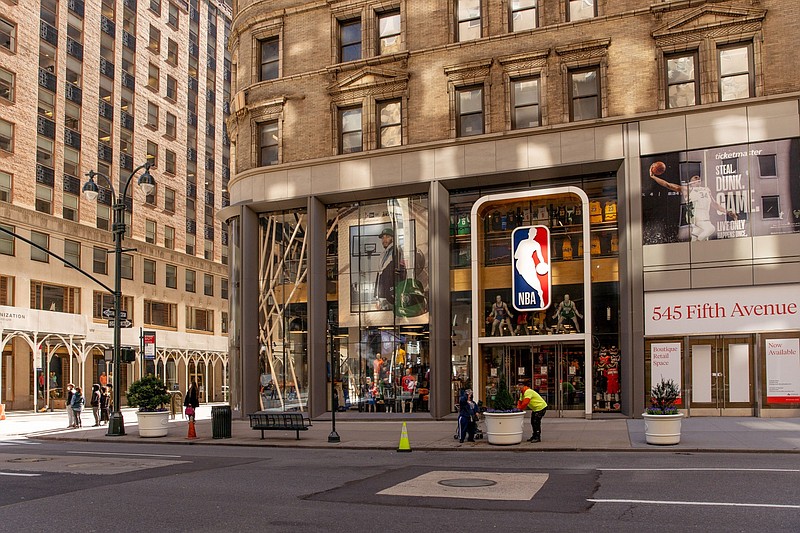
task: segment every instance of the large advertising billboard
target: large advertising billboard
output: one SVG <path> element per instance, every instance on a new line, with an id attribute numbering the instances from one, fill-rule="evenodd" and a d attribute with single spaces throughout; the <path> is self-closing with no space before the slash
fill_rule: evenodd
<path id="1" fill-rule="evenodd" d="M 706 149 L 666 153 L 641 158 L 642 190 L 643 245 L 772 235 L 800 232 L 800 138 Z"/>

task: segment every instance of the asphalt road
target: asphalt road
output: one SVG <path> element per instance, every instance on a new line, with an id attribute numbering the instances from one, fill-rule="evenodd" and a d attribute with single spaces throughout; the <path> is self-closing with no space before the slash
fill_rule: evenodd
<path id="1" fill-rule="evenodd" d="M 517 531 L 645 531 L 668 528 L 673 531 L 800 531 L 800 461 L 792 454 L 647 453 L 643 452 L 582 453 L 552 452 L 494 453 L 370 451 L 77 442 L 38 442 L 23 440 L 0 441 L 0 532 L 43 531 L 183 531 L 356 532 Z"/>

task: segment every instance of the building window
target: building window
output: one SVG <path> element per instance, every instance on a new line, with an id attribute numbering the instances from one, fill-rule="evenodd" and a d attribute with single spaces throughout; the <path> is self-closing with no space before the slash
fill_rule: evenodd
<path id="1" fill-rule="evenodd" d="M 512 80 L 512 129 L 520 129 L 540 126 L 540 79 L 536 77 L 516 80 Z"/>
<path id="2" fill-rule="evenodd" d="M 165 136 L 171 139 L 175 139 L 177 131 L 177 119 L 175 115 L 171 113 L 167 112 L 165 115 Z"/>
<path id="3" fill-rule="evenodd" d="M 9 306 L 14 306 L 14 277 L 4 275 L 0 275 L 0 305 Z"/>
<path id="4" fill-rule="evenodd" d="M 397 146 L 402 145 L 401 100 L 397 99 L 377 103 L 379 130 L 378 146 L 382 148 Z"/>
<path id="5" fill-rule="evenodd" d="M 227 334 L 228 332 L 228 328 L 229 322 L 228 317 L 228 313 L 222 310 L 221 315 L 221 333 L 223 334 Z"/>
<path id="6" fill-rule="evenodd" d="M 30 307 L 34 309 L 61 312 L 76 314 L 80 314 L 80 288 L 55 285 L 37 281 L 30 281 Z"/>
<path id="7" fill-rule="evenodd" d="M 13 124 L 2 119 L 0 119 L 0 150 L 8 152 L 13 152 L 14 144 L 14 126 Z"/>
<path id="8" fill-rule="evenodd" d="M 65 126 L 70 129 L 77 131 L 80 131 L 80 106 L 68 101 L 65 101 Z"/>
<path id="9" fill-rule="evenodd" d="M 80 242 L 64 239 L 64 258 L 77 267 L 81 267 L 81 246 Z M 65 264 L 65 266 L 69 266 Z"/>
<path id="10" fill-rule="evenodd" d="M 123 279 L 134 280 L 133 271 L 133 255 L 123 253 L 121 257 L 121 276 Z"/>
<path id="11" fill-rule="evenodd" d="M 157 168 L 158 162 L 158 145 L 154 142 L 147 140 L 147 146 L 146 159 L 152 163 L 152 168 Z"/>
<path id="12" fill-rule="evenodd" d="M 339 109 L 339 122 L 340 128 L 339 145 L 341 154 L 361 152 L 363 148 L 362 127 L 362 107 L 357 107 Z"/>
<path id="13" fill-rule="evenodd" d="M 154 13 L 158 15 L 162 14 L 161 13 L 161 0 L 150 0 L 149 4 L 149 9 Z"/>
<path id="14" fill-rule="evenodd" d="M 214 260 L 214 243 L 213 239 L 204 239 L 204 251 L 203 255 L 204 259 L 209 260 Z"/>
<path id="15" fill-rule="evenodd" d="M 167 288 L 177 289 L 177 266 L 168 264 L 165 267 L 165 284 Z"/>
<path id="16" fill-rule="evenodd" d="M 43 250 L 49 250 L 49 235 L 47 234 L 31 230 L 31 236 L 30 240 L 40 247 L 31 246 L 31 260 L 45 263 L 49 262 L 49 255 Z"/>
<path id="17" fill-rule="evenodd" d="M 481 0 L 457 0 L 457 11 L 456 15 L 457 21 L 457 41 L 462 42 L 477 39 L 481 37 Z"/>
<path id="18" fill-rule="evenodd" d="M 222 299 L 228 299 L 228 279 L 226 278 L 221 278 L 221 291 L 220 295 Z"/>
<path id="19" fill-rule="evenodd" d="M 160 54 L 160 44 L 161 34 L 159 29 L 152 25 L 150 25 L 149 30 L 149 34 L 148 49 L 155 54 Z"/>
<path id="20" fill-rule="evenodd" d="M 96 227 L 102 230 L 109 230 L 110 228 L 111 211 L 110 207 L 101 204 L 97 204 Z"/>
<path id="21" fill-rule="evenodd" d="M 2 17 L 0 17 L 0 47 L 4 48 L 12 52 L 16 52 L 16 25 Z"/>
<path id="22" fill-rule="evenodd" d="M 665 57 L 667 90 L 666 108 L 675 108 L 698 105 L 700 99 L 699 92 L 699 84 L 697 76 L 697 52 L 674 54 Z"/>
<path id="23" fill-rule="evenodd" d="M 597 16 L 597 0 L 568 0 L 568 21 L 575 21 L 593 18 Z"/>
<path id="24" fill-rule="evenodd" d="M 213 275 L 205 273 L 204 276 L 204 296 L 214 296 L 214 290 Z"/>
<path id="25" fill-rule="evenodd" d="M 213 333 L 213 311 L 209 310 L 191 307 L 187 307 L 186 312 L 186 329 Z"/>
<path id="26" fill-rule="evenodd" d="M 278 127 L 278 120 L 259 123 L 259 166 L 266 166 L 278 164 L 279 160 Z"/>
<path id="27" fill-rule="evenodd" d="M 146 219 L 145 228 L 145 241 L 151 244 L 155 244 L 156 240 L 156 236 L 157 226 L 155 220 Z"/>
<path id="28" fill-rule="evenodd" d="M 178 29 L 179 27 L 180 12 L 178 7 L 170 2 L 168 9 L 168 24 L 175 29 Z"/>
<path id="29" fill-rule="evenodd" d="M 11 193 L 12 189 L 12 175 L 4 171 L 0 170 L 0 201 L 10 203 L 12 197 Z"/>
<path id="30" fill-rule="evenodd" d="M 94 247 L 93 250 L 93 273 L 102 274 L 106 275 L 108 272 L 108 254 L 106 248 Z"/>
<path id="31" fill-rule="evenodd" d="M 353 19 L 339 22 L 340 44 L 340 62 L 347 62 L 361 59 L 362 55 L 361 49 L 362 45 L 362 25 L 360 19 Z"/>
<path id="32" fill-rule="evenodd" d="M 103 314 L 105 310 L 113 311 L 115 307 L 114 296 L 111 294 L 98 291 L 93 291 L 93 307 L 92 311 L 93 319 L 100 320 L 104 320 L 108 318 Z M 128 320 L 133 321 L 133 304 L 134 298 L 130 296 L 122 296 L 120 300 L 120 309 L 126 312 Z"/>
<path id="33" fill-rule="evenodd" d="M 177 305 L 173 304 L 146 300 L 144 302 L 144 322 L 149 325 L 173 328 L 177 328 Z"/>
<path id="34" fill-rule="evenodd" d="M 196 235 L 187 233 L 186 238 L 186 245 L 185 250 L 187 255 L 194 256 L 196 255 Z"/>
<path id="35" fill-rule="evenodd" d="M 178 62 L 178 46 L 177 42 L 171 39 L 168 39 L 167 56 L 166 62 L 173 66 L 177 66 Z"/>
<path id="36" fill-rule="evenodd" d="M 754 82 L 752 44 L 743 45 L 738 44 L 718 48 L 719 60 L 719 93 L 720 101 L 727 101 L 751 97 L 755 95 Z"/>
<path id="37" fill-rule="evenodd" d="M 14 98 L 15 80 L 15 74 L 3 68 L 0 68 L 0 98 L 13 102 Z"/>
<path id="38" fill-rule="evenodd" d="M 79 222 L 79 196 L 65 193 L 63 195 L 63 205 L 62 214 L 64 219 L 75 222 Z"/>
<path id="39" fill-rule="evenodd" d="M 15 247 L 14 249 L 15 238 L 11 235 L 4 232 L 0 232 L 0 254 L 14 256 L 15 254 Z M 12 226 L 4 224 L 0 224 L 3 228 L 9 231 L 14 232 L 15 228 Z"/>
<path id="40" fill-rule="evenodd" d="M 387 54 L 397 52 L 401 50 L 401 16 L 399 10 L 394 10 L 381 13 L 377 15 L 378 37 L 379 46 L 378 51 L 379 55 Z"/>
<path id="41" fill-rule="evenodd" d="M 601 115 L 601 107 L 599 73 L 599 68 L 595 68 L 576 70 L 570 72 L 570 121 L 579 121 L 599 118 Z"/>
<path id="42" fill-rule="evenodd" d="M 457 126 L 458 136 L 463 137 L 482 134 L 484 133 L 483 87 L 468 87 L 458 89 L 456 94 L 457 116 L 458 123 Z"/>
<path id="43" fill-rule="evenodd" d="M 167 74 L 166 83 L 166 98 L 173 102 L 177 102 L 177 79 Z"/>
<path id="44" fill-rule="evenodd" d="M 148 116 L 146 125 L 153 129 L 158 129 L 159 115 L 159 108 L 156 104 L 152 102 L 148 102 Z"/>
<path id="45" fill-rule="evenodd" d="M 167 174 L 176 175 L 176 153 L 170 150 L 165 150 L 165 165 L 164 172 Z M 174 212 L 174 205 L 173 210 Z"/>
<path id="46" fill-rule="evenodd" d="M 164 191 L 164 208 L 166 212 L 174 213 L 175 209 L 175 190 L 165 186 Z"/>
<path id="47" fill-rule="evenodd" d="M 510 0 L 509 4 L 510 16 L 510 27 L 512 32 L 527 30 L 536 28 L 538 24 L 538 11 L 537 7 L 538 0 Z"/>
<path id="48" fill-rule="evenodd" d="M 270 38 L 259 41 L 259 60 L 260 66 L 259 77 L 259 81 L 263 81 L 275 79 L 279 77 L 279 37 L 270 37 Z"/>
<path id="49" fill-rule="evenodd" d="M 190 292 L 192 293 L 196 292 L 196 273 L 194 270 L 186 269 L 185 272 L 185 288 L 186 292 Z"/>
<path id="50" fill-rule="evenodd" d="M 155 285 L 156 281 L 156 261 L 148 259 L 143 259 L 143 279 L 144 283 L 151 284 Z"/>
<path id="51" fill-rule="evenodd" d="M 175 228 L 170 226 L 164 226 L 164 247 L 168 249 L 174 249 L 175 245 Z"/>
<path id="52" fill-rule="evenodd" d="M 159 85 L 160 71 L 158 67 L 150 62 L 148 70 L 148 76 L 147 87 L 157 91 L 159 90 Z"/>
<path id="53" fill-rule="evenodd" d="M 47 214 L 52 214 L 53 189 L 50 187 L 45 185 L 37 184 L 36 189 L 35 210 Z"/>

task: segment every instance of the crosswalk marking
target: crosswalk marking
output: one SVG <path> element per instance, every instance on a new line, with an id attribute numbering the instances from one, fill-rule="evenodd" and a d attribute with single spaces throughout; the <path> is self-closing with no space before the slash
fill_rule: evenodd
<path id="1" fill-rule="evenodd" d="M 36 477 L 41 476 L 41 474 L 31 473 L 20 473 L 4 472 L 0 472 L 0 476 L 6 476 L 27 477 Z"/>

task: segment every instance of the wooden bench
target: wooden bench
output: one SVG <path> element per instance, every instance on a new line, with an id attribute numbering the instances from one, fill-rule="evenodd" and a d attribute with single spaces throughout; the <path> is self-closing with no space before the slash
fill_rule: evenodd
<path id="1" fill-rule="evenodd" d="M 252 429 L 261 431 L 261 439 L 264 439 L 264 431 L 271 430 L 281 430 L 296 431 L 296 439 L 299 440 L 299 432 L 307 430 L 311 425 L 309 420 L 306 424 L 307 420 L 301 412 L 270 412 L 260 411 L 249 415 L 251 428 Z"/>

